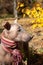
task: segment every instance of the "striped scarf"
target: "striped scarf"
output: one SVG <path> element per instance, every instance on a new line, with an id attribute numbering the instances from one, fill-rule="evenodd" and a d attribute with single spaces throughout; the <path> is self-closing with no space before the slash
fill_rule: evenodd
<path id="1" fill-rule="evenodd" d="M 7 52 L 12 54 L 14 59 L 14 65 L 18 65 L 20 61 L 21 63 L 22 59 L 22 55 L 20 51 L 21 50 L 15 49 L 13 50 L 8 47 L 10 47 L 14 46 L 15 48 L 17 44 L 15 42 L 5 38 L 3 35 L 1 38 L 1 44 L 4 50 Z"/>

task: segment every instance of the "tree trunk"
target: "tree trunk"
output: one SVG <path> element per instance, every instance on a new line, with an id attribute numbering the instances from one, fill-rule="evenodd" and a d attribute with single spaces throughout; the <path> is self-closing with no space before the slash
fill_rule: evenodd
<path id="1" fill-rule="evenodd" d="M 16 19 L 17 17 L 17 8 L 16 10 L 17 4 L 17 0 L 14 0 L 14 15 Z"/>

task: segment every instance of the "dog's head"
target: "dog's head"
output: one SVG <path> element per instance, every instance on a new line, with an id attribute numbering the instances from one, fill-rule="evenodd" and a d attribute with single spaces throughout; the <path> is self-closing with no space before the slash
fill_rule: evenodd
<path id="1" fill-rule="evenodd" d="M 24 41 L 24 42 L 28 41 L 33 37 L 25 31 L 20 24 L 17 23 L 17 22 L 13 24 L 11 24 L 7 22 L 6 23 L 4 26 L 4 28 L 8 31 L 3 31 L 7 33 L 8 38 L 12 39 L 10 40 L 20 41 Z M 5 34 L 5 36 L 6 36 L 6 35 Z"/>

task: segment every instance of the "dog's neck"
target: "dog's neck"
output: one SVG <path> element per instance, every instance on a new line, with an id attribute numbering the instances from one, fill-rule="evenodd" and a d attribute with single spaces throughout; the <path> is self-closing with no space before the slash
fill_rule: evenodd
<path id="1" fill-rule="evenodd" d="M 15 42 L 8 39 L 3 36 L 1 38 L 1 44 L 3 48 L 6 52 L 10 51 L 10 48 L 14 46 L 15 47 L 16 47 L 16 43 Z"/>

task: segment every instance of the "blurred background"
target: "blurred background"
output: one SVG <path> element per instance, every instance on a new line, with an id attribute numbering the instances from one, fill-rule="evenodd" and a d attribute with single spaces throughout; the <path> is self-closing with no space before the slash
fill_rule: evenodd
<path id="1" fill-rule="evenodd" d="M 14 9 L 18 10 L 17 11 L 17 15 L 20 17 L 31 17 L 28 15 L 33 15 L 30 13 L 32 8 L 33 11 L 34 8 L 32 7 L 36 7 L 37 9 L 38 5 L 40 7 L 40 5 L 37 4 L 40 3 L 42 6 L 43 7 L 42 3 L 43 5 L 43 0 L 0 0 L 0 18 L 8 17 L 12 17 L 16 15 L 14 15 L 15 11 Z"/>

